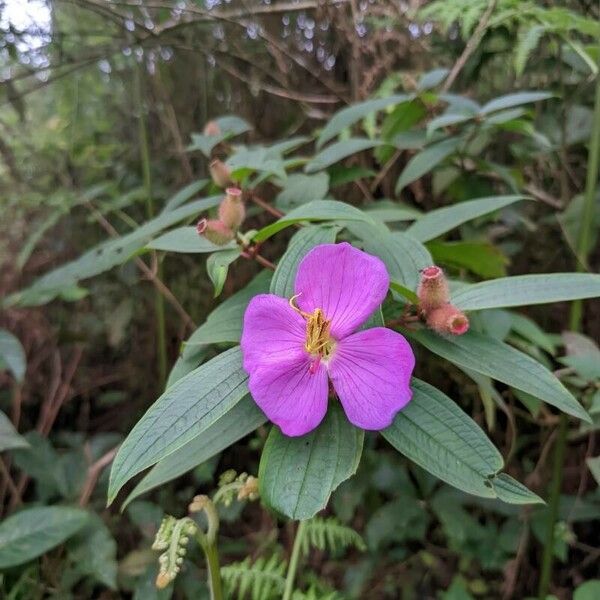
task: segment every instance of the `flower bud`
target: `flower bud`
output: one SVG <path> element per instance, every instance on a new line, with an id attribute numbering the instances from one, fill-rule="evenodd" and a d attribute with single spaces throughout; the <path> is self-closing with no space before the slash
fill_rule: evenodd
<path id="1" fill-rule="evenodd" d="M 245 208 L 242 199 L 242 192 L 240 189 L 233 187 L 226 188 L 226 195 L 219 208 L 219 217 L 222 222 L 234 231 L 238 230 L 243 222 L 245 217 Z"/>
<path id="2" fill-rule="evenodd" d="M 423 313 L 427 314 L 431 311 L 437 308 L 442 307 L 450 301 L 450 296 L 448 284 L 445 275 L 440 267 L 434 265 L 426 268 L 421 271 L 421 279 L 417 290 L 417 294 L 419 301 L 419 307 Z"/>
<path id="3" fill-rule="evenodd" d="M 214 121 L 210 120 L 212 121 L 210 121 L 206 123 L 203 131 L 204 135 L 209 136 L 216 136 L 220 134 L 221 132 L 219 125 Z"/>
<path id="4" fill-rule="evenodd" d="M 427 314 L 427 324 L 430 328 L 439 333 L 443 333 L 455 335 L 462 335 L 468 331 L 469 327 L 469 321 L 465 314 L 452 304 L 448 303 L 440 307 L 436 308 Z"/>
<path id="5" fill-rule="evenodd" d="M 210 163 L 209 168 L 210 174 L 213 181 L 218 187 L 222 188 L 226 188 L 231 182 L 231 170 L 224 162 L 219 159 L 215 159 Z"/>
<path id="6" fill-rule="evenodd" d="M 213 220 L 215 219 L 208 220 L 204 218 L 198 222 L 196 229 L 198 234 L 203 236 L 215 245 L 224 245 L 233 240 L 234 234 L 232 230 L 220 220 Z"/>

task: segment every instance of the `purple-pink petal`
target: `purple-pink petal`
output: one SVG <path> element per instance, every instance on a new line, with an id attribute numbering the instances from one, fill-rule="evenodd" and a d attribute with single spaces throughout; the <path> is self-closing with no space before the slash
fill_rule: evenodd
<path id="1" fill-rule="evenodd" d="M 241 342 L 244 369 L 250 374 L 258 367 L 278 364 L 283 361 L 304 359 L 307 355 L 304 349 L 306 324 L 302 316 L 292 309 L 287 299 L 271 294 L 261 294 L 252 298 L 245 312 Z"/>
<path id="2" fill-rule="evenodd" d="M 414 368 L 415 360 L 411 347 L 403 336 L 387 328 L 377 327 L 356 333 L 338 342 L 329 365 L 329 375 L 349 421 L 358 427 L 368 430 L 380 430 L 389 426 L 397 412 L 403 408 L 411 399 L 410 378 Z"/>
<path id="3" fill-rule="evenodd" d="M 302 436 L 318 426 L 325 416 L 328 402 L 328 381 L 326 369 L 321 363 L 316 369 L 309 370 L 309 356 L 302 360 L 287 360 L 268 366 L 260 367 L 250 373 L 248 387 L 255 401 L 269 419 L 281 428 L 284 434 L 290 436 Z"/>
<path id="4" fill-rule="evenodd" d="M 303 435 L 318 426 L 325 414 L 327 407 L 328 383 L 326 370 L 322 365 L 310 372 L 311 358 L 304 349 L 306 325 L 305 319 L 290 307 L 288 300 L 271 294 L 261 294 L 252 298 L 245 313 L 241 345 L 244 368 L 249 375 L 248 386 L 254 400 L 270 420 L 279 426 L 286 435 L 293 436 Z"/>
<path id="5" fill-rule="evenodd" d="M 322 309 L 326 319 L 331 320 L 331 332 L 334 338 L 340 340 L 360 327 L 381 304 L 387 293 L 389 286 L 389 276 L 383 262 L 378 258 L 361 251 L 347 243 L 318 245 L 306 255 L 299 265 L 295 282 L 295 294 L 299 294 L 296 302 L 300 309 L 307 313 L 311 313 L 317 308 Z"/>

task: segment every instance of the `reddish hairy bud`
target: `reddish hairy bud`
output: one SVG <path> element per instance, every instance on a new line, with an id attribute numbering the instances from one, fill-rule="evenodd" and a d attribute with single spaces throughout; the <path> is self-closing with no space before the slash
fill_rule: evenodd
<path id="1" fill-rule="evenodd" d="M 440 333 L 456 335 L 462 335 L 468 331 L 469 327 L 469 321 L 465 314 L 456 307 L 451 304 L 446 304 L 431 311 L 427 316 L 427 325 L 432 329 Z"/>
<path id="2" fill-rule="evenodd" d="M 442 307 L 449 302 L 450 298 L 448 283 L 442 269 L 434 265 L 426 268 L 421 271 L 421 279 L 417 291 L 417 295 L 419 299 L 419 307 L 423 313 L 427 314 L 431 311 L 437 308 Z"/>
<path id="3" fill-rule="evenodd" d="M 226 195 L 219 207 L 219 217 L 222 222 L 234 231 L 239 229 L 245 218 L 245 208 L 242 199 L 242 191 L 237 188 L 231 187 L 226 189 Z"/>
<path id="4" fill-rule="evenodd" d="M 231 170 L 224 162 L 219 159 L 215 159 L 210 163 L 209 168 L 210 174 L 213 181 L 218 187 L 222 188 L 226 188 L 231 182 L 230 175 L 231 177 Z"/>
<path id="5" fill-rule="evenodd" d="M 208 220 L 204 218 L 198 222 L 196 228 L 197 232 L 216 245 L 224 245 L 234 239 L 234 232 L 225 224 L 220 220 L 213 220 L 215 219 Z"/>
<path id="6" fill-rule="evenodd" d="M 206 123 L 206 124 L 203 131 L 204 135 L 211 136 L 216 136 L 220 134 L 221 132 L 219 125 L 214 121 L 210 121 Z"/>

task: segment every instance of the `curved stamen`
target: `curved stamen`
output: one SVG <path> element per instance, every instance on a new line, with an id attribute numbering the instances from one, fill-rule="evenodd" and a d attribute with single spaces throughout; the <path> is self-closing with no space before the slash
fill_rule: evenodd
<path id="1" fill-rule="evenodd" d="M 298 307 L 296 306 L 295 301 L 301 294 L 302 293 L 299 293 L 292 296 L 289 301 L 289 304 L 291 308 L 306 319 L 309 319 L 312 315 L 303 311 Z"/>

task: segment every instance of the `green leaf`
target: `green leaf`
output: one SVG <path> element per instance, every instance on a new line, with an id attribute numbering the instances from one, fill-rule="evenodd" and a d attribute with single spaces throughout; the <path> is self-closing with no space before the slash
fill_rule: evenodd
<path id="1" fill-rule="evenodd" d="M 300 173 L 295 173 L 288 176 L 284 183 L 283 188 L 276 197 L 275 202 L 277 206 L 286 211 L 313 200 L 320 200 L 326 197 L 329 187 L 329 176 L 326 172 L 322 172 L 312 175 L 308 175 Z"/>
<path id="2" fill-rule="evenodd" d="M 235 248 L 235 243 L 233 241 L 223 246 L 216 245 L 198 233 L 196 227 L 188 226 L 183 226 L 168 232 L 151 241 L 146 247 L 150 249 L 172 252 L 187 253 L 209 253 L 216 252 L 225 248 Z"/>
<path id="3" fill-rule="evenodd" d="M 233 444 L 253 431 L 265 422 L 267 419 L 249 395 L 247 395 L 232 408 L 197 436 L 180 448 L 159 461 L 137 485 L 123 504 L 123 508 L 144 493 L 178 477 L 199 465 Z"/>
<path id="4" fill-rule="evenodd" d="M 452 206 L 445 207 L 428 212 L 406 230 L 407 234 L 422 242 L 431 240 L 457 227 L 466 222 L 503 208 L 525 197 L 518 195 L 505 196 L 489 197 L 466 201 Z"/>
<path id="5" fill-rule="evenodd" d="M 99 515 L 91 513 L 89 524 L 77 532 L 75 536 L 71 538 L 67 544 L 67 551 L 77 573 L 83 576 L 90 576 L 96 581 L 114 590 L 117 590 L 117 545 L 115 540 Z"/>
<path id="6" fill-rule="evenodd" d="M 18 433 L 12 423 L 4 413 L 5 412 L 0 411 L 0 452 L 13 449 L 22 448 L 28 448 L 29 444 L 25 438 Z"/>
<path id="7" fill-rule="evenodd" d="M 8 369 L 13 375 L 18 382 L 22 381 L 25 374 L 26 366 L 26 359 L 25 352 L 18 338 L 8 331 L 4 329 L 0 329 L 0 369 Z"/>
<path id="8" fill-rule="evenodd" d="M 421 218 L 422 214 L 417 210 L 413 208 L 386 201 L 380 201 L 365 209 L 365 212 L 370 216 L 379 221 L 386 223 L 390 222 L 413 221 Z"/>
<path id="9" fill-rule="evenodd" d="M 286 437 L 275 425 L 271 430 L 262 454 L 259 470 L 260 497 L 275 510 L 290 518 L 300 520 L 308 519 L 327 506 L 331 493 L 345 480 L 355 473 L 361 457 L 364 432 L 350 424 L 342 410 L 337 404 L 330 404 L 326 417 L 319 427 L 308 434 L 300 437 Z"/>
<path id="10" fill-rule="evenodd" d="M 484 278 L 501 277 L 506 274 L 506 266 L 509 261 L 499 248 L 487 242 L 474 242 L 466 241 L 450 242 L 432 241 L 427 243 L 427 247 L 436 263 L 452 266 L 460 269 L 465 268 Z"/>
<path id="11" fill-rule="evenodd" d="M 585 582 L 578 586 L 574 592 L 573 600 L 597 600 L 600 596 L 600 579 L 592 579 Z"/>
<path id="12" fill-rule="evenodd" d="M 407 100 L 410 97 L 401 93 L 400 95 L 394 95 L 384 98 L 380 98 L 372 99 L 350 106 L 339 111 L 331 118 L 321 133 L 317 141 L 317 148 L 321 148 L 323 144 L 336 136 L 344 130 L 370 114 L 384 109 L 391 105 L 398 104 Z"/>
<path id="13" fill-rule="evenodd" d="M 336 142 L 319 152 L 305 167 L 305 173 L 311 173 L 322 170 L 342 160 L 347 157 L 362 151 L 381 145 L 382 142 L 365 138 L 352 138 Z"/>
<path id="14" fill-rule="evenodd" d="M 109 485 L 108 500 L 111 504 L 122 486 L 134 476 L 180 448 L 211 426 L 247 394 L 247 375 L 242 366 L 241 350 L 237 347 L 224 352 L 201 366 L 169 387 L 150 408 L 134 428 L 120 447 L 112 466 Z"/>
<path id="15" fill-rule="evenodd" d="M 536 345 L 552 355 L 555 353 L 555 345 L 550 336 L 538 326 L 536 322 L 526 316 L 513 312 L 509 312 L 511 323 L 511 329 L 522 337 Z"/>
<path id="16" fill-rule="evenodd" d="M 405 187 L 422 176 L 429 172 L 448 157 L 455 152 L 459 144 L 462 140 L 456 137 L 452 137 L 431 145 L 416 154 L 409 160 L 401 174 L 396 184 L 395 191 L 397 194 Z"/>
<path id="17" fill-rule="evenodd" d="M 5 519 L 0 525 L 0 568 L 4 569 L 25 563 L 41 555 L 63 542 L 78 531 L 88 522 L 89 516 L 86 511 L 79 509 L 57 506 L 51 507 L 40 507 L 25 509 Z"/>
<path id="18" fill-rule="evenodd" d="M 382 435 L 399 451 L 417 464 L 445 482 L 471 494 L 493 498 L 495 494 L 489 481 L 503 466 L 502 456 L 477 424 L 443 393 L 427 383 L 413 378 L 412 383 L 413 397 L 410 403 L 398 413 L 391 426 L 382 431 Z"/>
<path id="19" fill-rule="evenodd" d="M 166 201 L 162 210 L 161 213 L 169 212 L 179 207 L 192 198 L 192 196 L 201 191 L 209 183 L 209 179 L 202 179 L 193 182 L 183 188 Z"/>
<path id="20" fill-rule="evenodd" d="M 483 106 L 480 111 L 480 114 L 484 115 L 492 112 L 543 100 L 550 98 L 554 95 L 547 92 L 518 92 L 501 96 L 490 101 Z"/>
<path id="21" fill-rule="evenodd" d="M 429 90 L 436 87 L 442 83 L 448 75 L 449 71 L 447 68 L 436 68 L 421 75 L 417 84 L 417 89 L 420 91 L 424 91 Z"/>
<path id="22" fill-rule="evenodd" d="M 258 275 L 244 288 L 223 302 L 209 314 L 205 323 L 196 330 L 184 344 L 182 355 L 183 359 L 188 358 L 202 346 L 218 343 L 238 343 L 241 335 L 243 315 L 250 299 L 254 296 L 261 293 L 267 293 L 269 289 L 271 273 L 264 271 Z"/>
<path id="23" fill-rule="evenodd" d="M 220 204 L 221 196 L 217 196 L 201 200 L 197 200 L 173 210 L 161 214 L 120 238 L 109 240 L 88 251 L 79 258 L 50 272 L 36 280 L 30 287 L 8 297 L 4 302 L 5 306 L 19 305 L 24 306 L 35 306 L 47 303 L 59 295 L 67 288 L 74 287 L 78 281 L 93 277 L 127 261 L 149 242 L 151 238 L 161 231 L 181 221 Z"/>
<path id="24" fill-rule="evenodd" d="M 293 210 L 275 222 L 259 230 L 254 237 L 254 241 L 264 241 L 276 233 L 296 223 L 303 221 L 326 221 L 330 220 L 353 221 L 363 221 L 367 223 L 374 223 L 373 219 L 364 212 L 357 208 L 343 202 L 327 200 L 316 200 L 303 205 Z"/>
<path id="25" fill-rule="evenodd" d="M 245 121 L 239 117 L 234 115 L 229 115 L 220 117 L 214 120 L 220 131 L 218 135 L 210 135 L 191 133 L 192 142 L 187 149 L 189 151 L 200 150 L 209 159 L 213 148 L 223 141 L 231 138 L 251 130 L 251 126 Z"/>
<path id="26" fill-rule="evenodd" d="M 466 122 L 474 118 L 475 114 L 457 113 L 445 113 L 431 120 L 427 126 L 427 134 L 429 137 L 438 129 Z"/>
<path id="27" fill-rule="evenodd" d="M 280 260 L 273 275 L 270 288 L 270 292 L 279 296 L 290 298 L 294 293 L 294 283 L 298 266 L 300 262 L 309 251 L 316 246 L 321 244 L 334 243 L 339 228 L 333 227 L 307 226 L 298 231 L 292 238 L 285 253 Z"/>
<path id="28" fill-rule="evenodd" d="M 230 250 L 223 250 L 215 252 L 208 257 L 206 265 L 208 275 L 212 282 L 215 290 L 214 297 L 219 296 L 222 291 L 224 284 L 226 280 L 229 267 L 241 254 L 241 249 L 238 247 Z"/>
<path id="29" fill-rule="evenodd" d="M 361 228 L 361 237 L 364 242 L 364 248 L 366 252 L 378 256 L 385 264 L 392 280 L 401 284 L 412 292 L 416 289 L 420 276 L 420 270 L 433 264 L 433 260 L 427 249 L 419 242 L 408 235 L 401 232 L 386 233 L 366 226 Z"/>
<path id="30" fill-rule="evenodd" d="M 498 498 L 503 501 L 512 504 L 534 504 L 539 503 L 544 504 L 544 501 L 537 495 L 532 492 L 522 484 L 505 473 L 500 473 L 497 477 L 493 478 L 491 482 Z"/>
<path id="31" fill-rule="evenodd" d="M 453 297 L 453 303 L 463 310 L 479 310 L 492 308 L 538 304 L 599 297 L 600 293 L 600 275 L 584 273 L 549 273 L 517 276 L 502 278 L 471 285 L 457 291 Z"/>
<path id="32" fill-rule="evenodd" d="M 420 330 L 408 334 L 434 353 L 458 365 L 490 377 L 525 392 L 589 423 L 591 418 L 573 396 L 552 373 L 531 357 L 504 343 L 479 333 L 472 331 L 460 336 L 442 337 L 430 331 Z"/>
<path id="33" fill-rule="evenodd" d="M 262 146 L 256 146 L 252 147 L 240 147 L 234 154 L 229 157 L 226 164 L 230 167 L 231 177 L 234 181 L 242 181 L 250 174 L 256 172 L 262 173 L 268 176 L 273 175 L 282 179 L 286 179 L 286 174 L 283 159 L 281 155 L 272 149 L 269 149 Z"/>

